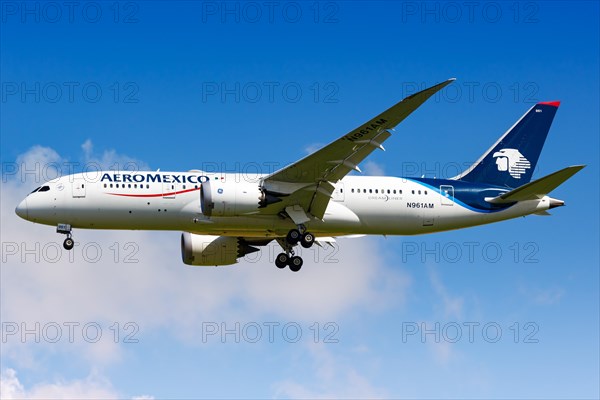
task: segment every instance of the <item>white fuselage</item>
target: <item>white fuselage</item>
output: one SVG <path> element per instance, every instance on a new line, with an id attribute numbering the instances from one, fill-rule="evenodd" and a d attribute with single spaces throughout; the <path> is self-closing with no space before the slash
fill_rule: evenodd
<path id="1" fill-rule="evenodd" d="M 30 193 L 17 208 L 17 213 L 25 219 L 47 225 L 69 224 L 74 228 L 100 229 L 171 230 L 222 236 L 265 237 L 280 237 L 296 226 L 291 220 L 278 215 L 263 215 L 258 210 L 227 217 L 204 217 L 200 204 L 200 188 L 203 180 L 214 182 L 238 182 L 259 184 L 262 175 L 221 174 L 200 172 L 141 172 L 116 174 L 112 171 L 99 174 L 96 179 L 89 179 L 82 174 L 65 176 L 44 184 L 48 189 Z M 335 190 L 322 220 L 314 219 L 306 224 L 316 236 L 334 236 L 358 234 L 413 235 L 461 228 L 504 220 L 547 210 L 550 202 L 548 197 L 516 203 L 509 207 L 491 212 L 482 212 L 454 198 L 453 189 L 448 190 L 448 180 L 439 180 L 443 189 L 414 180 L 394 177 L 377 177 L 347 176 L 335 185 Z"/>

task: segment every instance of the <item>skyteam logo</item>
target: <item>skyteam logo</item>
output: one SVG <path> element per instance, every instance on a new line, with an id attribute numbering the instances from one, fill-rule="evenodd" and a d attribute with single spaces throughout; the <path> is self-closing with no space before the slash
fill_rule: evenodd
<path id="1" fill-rule="evenodd" d="M 496 160 L 498 171 L 507 171 L 514 179 L 520 179 L 522 174 L 524 174 L 527 170 L 531 168 L 530 162 L 516 149 L 509 148 L 505 148 L 494 153 L 493 156 Z"/>

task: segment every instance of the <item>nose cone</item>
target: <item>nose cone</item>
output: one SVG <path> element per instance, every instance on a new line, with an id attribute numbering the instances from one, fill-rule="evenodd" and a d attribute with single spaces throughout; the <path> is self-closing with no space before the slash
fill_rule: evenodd
<path id="1" fill-rule="evenodd" d="M 22 218 L 27 220 L 28 218 L 28 214 L 27 199 L 23 199 L 20 204 L 16 207 L 15 212 L 18 216 Z"/>

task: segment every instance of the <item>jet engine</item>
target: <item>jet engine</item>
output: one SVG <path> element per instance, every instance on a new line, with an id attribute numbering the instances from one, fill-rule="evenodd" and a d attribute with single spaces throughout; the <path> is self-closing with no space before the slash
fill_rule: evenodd
<path id="1" fill-rule="evenodd" d="M 234 237 L 192 234 L 188 232 L 183 232 L 181 238 L 181 249 L 183 262 L 188 265 L 203 266 L 214 266 L 235 264 L 238 258 L 245 256 L 247 254 L 259 251 L 259 249 L 248 244 L 241 238 Z"/>
<path id="2" fill-rule="evenodd" d="M 207 181 L 202 183 L 200 191 L 200 201 L 202 213 L 206 216 L 214 216 L 221 217 L 238 216 L 257 212 L 259 208 L 265 207 L 269 204 L 281 201 L 281 199 L 265 192 L 257 183 L 212 181 Z"/>

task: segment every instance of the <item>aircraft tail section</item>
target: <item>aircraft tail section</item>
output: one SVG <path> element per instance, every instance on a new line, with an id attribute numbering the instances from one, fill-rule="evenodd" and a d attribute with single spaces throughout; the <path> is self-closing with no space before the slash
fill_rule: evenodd
<path id="1" fill-rule="evenodd" d="M 453 179 L 476 183 L 484 183 L 512 188 L 516 188 L 530 181 L 560 102 L 555 101 L 551 102 L 541 102 L 532 107 L 474 164 L 464 172 Z"/>

